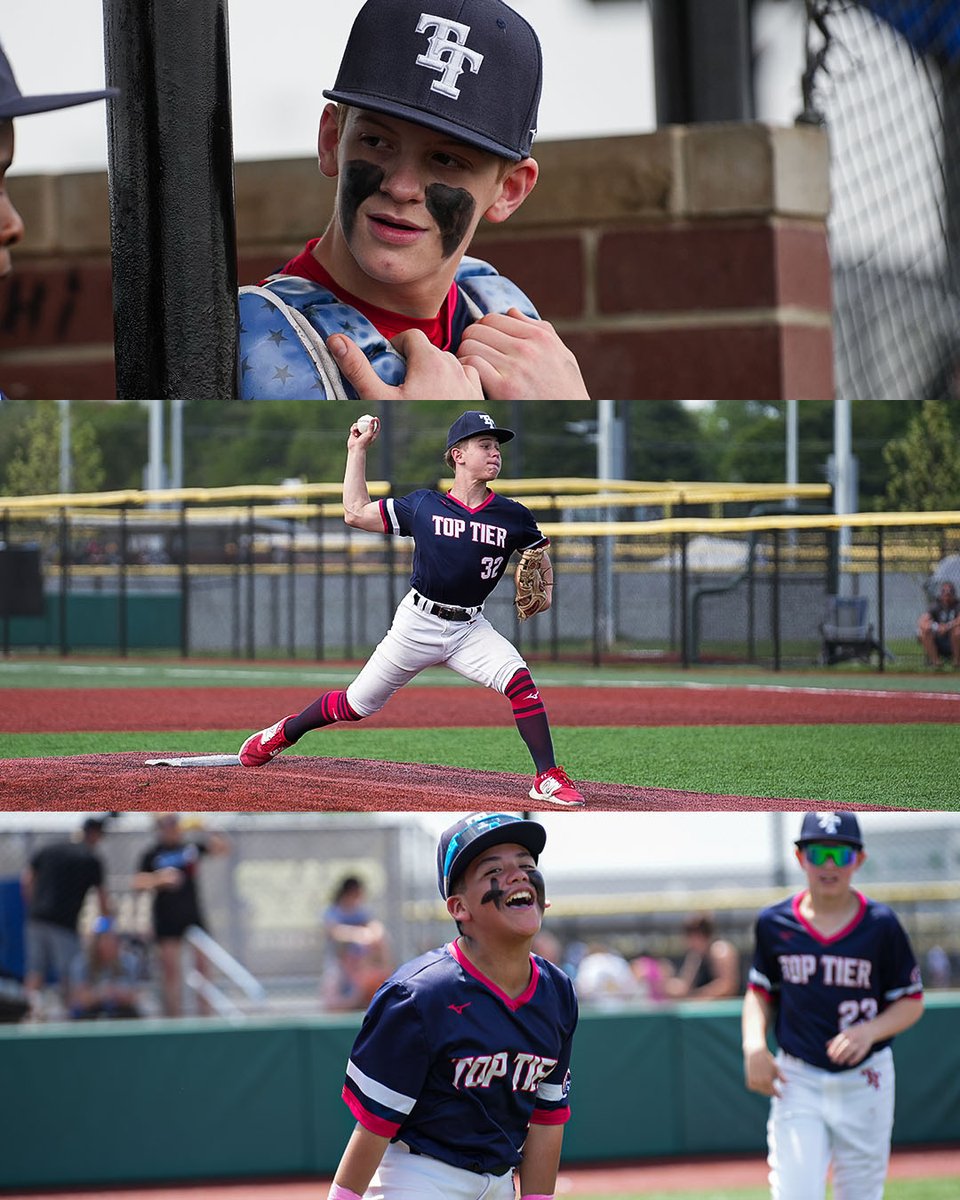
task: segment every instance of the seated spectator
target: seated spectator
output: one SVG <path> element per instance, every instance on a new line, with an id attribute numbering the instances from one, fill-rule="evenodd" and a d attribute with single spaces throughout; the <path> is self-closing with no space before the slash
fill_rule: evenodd
<path id="1" fill-rule="evenodd" d="M 715 928 L 711 913 L 692 913 L 685 921 L 683 927 L 688 949 L 676 974 L 664 981 L 665 994 L 672 999 L 704 1000 L 734 997 L 740 994 L 739 955 L 732 943 L 715 937 Z"/>
<path id="2" fill-rule="evenodd" d="M 143 959 L 129 939 L 121 938 L 110 917 L 101 917 L 95 922 L 88 945 L 74 960 L 70 973 L 69 1014 L 72 1019 L 135 1018 L 141 1016 L 138 990 L 142 975 Z"/>
<path id="3" fill-rule="evenodd" d="M 607 945 L 597 943 L 590 946 L 580 962 L 574 982 L 576 992 L 580 1002 L 586 1005 L 604 1006 L 644 998 L 644 993 L 628 961 L 620 954 Z"/>
<path id="4" fill-rule="evenodd" d="M 365 1010 L 377 989 L 389 976 L 392 970 L 385 927 L 367 906 L 365 884 L 355 876 L 348 876 L 339 884 L 322 918 L 327 939 L 327 961 L 321 986 L 323 1005 L 329 1011 Z"/>
<path id="5" fill-rule="evenodd" d="M 939 587 L 937 599 L 918 619 L 918 638 L 922 645 L 928 665 L 938 669 L 944 660 L 950 659 L 954 668 L 960 668 L 960 604 L 954 584 L 944 580 Z"/>

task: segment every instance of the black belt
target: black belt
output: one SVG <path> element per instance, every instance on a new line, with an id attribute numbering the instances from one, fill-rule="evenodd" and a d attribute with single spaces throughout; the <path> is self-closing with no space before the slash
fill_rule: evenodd
<path id="1" fill-rule="evenodd" d="M 498 1176 L 506 1175 L 514 1169 L 514 1163 L 501 1163 L 485 1166 L 477 1162 L 472 1162 L 465 1164 L 445 1164 L 459 1167 L 477 1174 L 488 1174 Z M 401 1143 L 413 1156 L 424 1156 L 431 1157 L 408 1143 Z"/>
<path id="2" fill-rule="evenodd" d="M 464 622 L 470 620 L 481 611 L 482 606 L 472 609 L 466 609 L 458 607 L 441 605 L 427 599 L 414 592 L 413 601 L 416 606 L 431 614 L 446 620 Z"/>

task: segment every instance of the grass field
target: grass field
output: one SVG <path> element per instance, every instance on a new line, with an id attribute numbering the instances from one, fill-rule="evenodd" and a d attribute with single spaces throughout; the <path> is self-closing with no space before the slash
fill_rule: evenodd
<path id="1" fill-rule="evenodd" d="M 577 1196 L 577 1200 L 769 1200 L 770 1191 L 766 1188 L 747 1188 L 749 1189 L 619 1193 L 615 1194 L 603 1193 Z M 887 1182 L 884 1193 L 884 1200 L 955 1200 L 960 1192 L 960 1182 L 955 1178 L 944 1179 L 892 1180 Z M 828 1197 L 832 1196 L 832 1191 L 828 1189 Z"/>

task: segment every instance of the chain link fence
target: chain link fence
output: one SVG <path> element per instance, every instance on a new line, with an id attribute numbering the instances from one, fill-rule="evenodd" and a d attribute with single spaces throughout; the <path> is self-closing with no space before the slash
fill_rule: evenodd
<path id="1" fill-rule="evenodd" d="M 654 495 L 532 496 L 519 492 L 549 537 L 558 582 L 551 612 L 522 626 L 515 618 L 511 582 L 501 583 L 484 606 L 487 619 L 532 658 L 712 661 L 770 666 L 810 665 L 824 658 L 823 625 L 835 595 L 862 596 L 876 639 L 903 667 L 923 665 L 915 628 L 935 580 L 960 573 L 960 514 L 857 514 L 844 518 L 764 504 L 757 515 L 706 515 L 738 504 L 706 504 L 694 493 L 681 505 Z M 41 648 L 64 655 L 77 651 L 168 651 L 187 657 L 350 659 L 364 657 L 381 637 L 410 581 L 412 542 L 346 528 L 339 504 L 257 501 L 217 508 L 184 501 L 156 509 L 135 501 L 118 508 L 106 498 L 96 507 L 31 508 L 28 501 L 11 501 L 0 515 L 0 556 L 16 554 L 16 586 L 4 587 L 0 569 L 0 641 L 4 650 Z M 877 653 L 878 667 L 891 659 Z"/>

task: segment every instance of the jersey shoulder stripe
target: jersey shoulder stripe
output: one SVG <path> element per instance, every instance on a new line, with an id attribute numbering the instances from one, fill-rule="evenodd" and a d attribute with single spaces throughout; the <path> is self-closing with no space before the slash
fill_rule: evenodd
<path id="1" fill-rule="evenodd" d="M 386 1087 L 365 1073 L 351 1060 L 347 1063 L 346 1075 L 360 1088 L 364 1095 L 377 1102 L 398 1112 L 406 1114 L 410 1112 L 416 1102 L 415 1098 Z"/>

